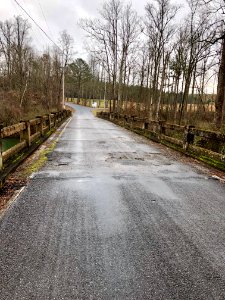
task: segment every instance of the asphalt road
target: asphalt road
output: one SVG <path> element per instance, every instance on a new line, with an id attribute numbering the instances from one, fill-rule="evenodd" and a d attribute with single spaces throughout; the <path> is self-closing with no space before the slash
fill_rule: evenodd
<path id="1" fill-rule="evenodd" d="M 184 164 L 155 144 L 109 122 L 93 117 L 89 109 L 76 106 L 77 111 L 61 137 L 54 152 L 50 155 L 46 166 L 37 173 L 16 201 L 0 221 L 0 300 L 65 299 L 156 299 L 170 300 L 201 299 L 225 299 L 225 185 L 217 181 L 208 178 L 188 165 Z"/>

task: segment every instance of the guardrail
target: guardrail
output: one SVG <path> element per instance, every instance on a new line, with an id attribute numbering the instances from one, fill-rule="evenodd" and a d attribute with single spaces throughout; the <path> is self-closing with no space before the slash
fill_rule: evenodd
<path id="1" fill-rule="evenodd" d="M 17 124 L 2 128 L 0 128 L 0 188 L 2 185 L 2 183 L 5 178 L 19 163 L 26 155 L 21 156 L 21 159 L 17 159 L 16 155 L 17 157 L 23 150 L 27 153 L 31 152 L 41 144 L 52 132 L 56 128 L 66 119 L 71 116 L 71 110 L 65 110 L 50 114 L 49 115 L 39 116 L 34 119 L 26 121 L 23 121 Z M 16 145 L 12 147 L 5 151 L 3 149 L 2 140 L 11 137 L 18 137 L 19 141 Z"/>
<path id="2" fill-rule="evenodd" d="M 170 124 L 163 121 L 151 121 L 147 118 L 141 118 L 134 116 L 129 116 L 117 113 L 99 112 L 97 116 L 104 119 L 110 120 L 122 126 L 132 130 L 149 138 L 157 142 L 159 142 L 205 162 L 221 170 L 225 171 L 225 135 L 221 133 L 210 131 L 202 130 L 190 125 L 182 126 L 174 124 Z"/>

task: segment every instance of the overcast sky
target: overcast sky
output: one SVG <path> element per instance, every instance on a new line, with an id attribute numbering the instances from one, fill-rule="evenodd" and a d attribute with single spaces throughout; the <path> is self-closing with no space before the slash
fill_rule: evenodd
<path id="1" fill-rule="evenodd" d="M 103 0 L 17 0 L 20 4 L 57 44 L 58 41 L 59 33 L 65 29 L 74 38 L 74 49 L 76 52 L 76 56 L 86 58 L 87 54 L 84 47 L 85 33 L 81 30 L 77 24 L 80 18 L 91 18 L 98 17 L 98 10 L 102 7 Z M 25 13 L 21 9 L 14 0 L 0 0 L 0 20 L 3 21 L 7 19 L 13 18 L 13 16 L 21 15 L 23 18 L 29 19 Z M 40 51 L 46 48 L 47 45 L 51 45 L 51 43 L 30 19 L 29 21 L 32 26 L 30 33 L 35 47 Z M 131 0 L 133 6 L 140 16 L 145 15 L 144 8 L 147 2 L 151 2 L 153 0 Z M 172 0 L 172 2 L 177 2 L 180 4 L 186 1 L 184 0 Z"/>

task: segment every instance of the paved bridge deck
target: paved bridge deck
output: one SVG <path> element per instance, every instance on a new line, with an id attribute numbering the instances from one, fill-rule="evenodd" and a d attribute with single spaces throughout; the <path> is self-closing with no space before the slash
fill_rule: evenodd
<path id="1" fill-rule="evenodd" d="M 94 117 L 88 108 L 76 106 L 76 113 L 58 142 L 47 163 L 33 178 L 18 199 L 0 221 L 0 296 L 1 300 L 62 299 L 160 299 L 166 300 L 204 299 L 225 299 L 225 186 L 217 181 L 209 180 L 207 176 L 180 162 L 153 143 L 111 123 Z"/>

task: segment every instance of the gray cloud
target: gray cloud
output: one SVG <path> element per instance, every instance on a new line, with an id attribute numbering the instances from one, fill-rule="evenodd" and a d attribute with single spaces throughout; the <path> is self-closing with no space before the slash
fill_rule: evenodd
<path id="1" fill-rule="evenodd" d="M 76 55 L 86 57 L 83 45 L 85 37 L 85 33 L 81 30 L 77 24 L 80 18 L 93 18 L 98 16 L 98 12 L 102 5 L 103 1 L 101 0 L 32 0 L 34 1 L 26 0 L 17 0 L 51 37 L 54 41 L 58 42 L 59 33 L 65 29 L 67 30 L 74 40 L 74 50 L 78 52 Z M 11 18 L 15 15 L 20 15 L 25 18 L 29 18 L 25 14 L 16 4 L 14 0 L 0 0 L 0 20 L 3 21 L 6 19 Z M 41 50 L 52 43 L 40 31 L 32 21 L 30 20 L 32 26 L 31 35 L 33 40 L 33 44 L 36 46 L 38 50 Z M 147 2 L 144 0 L 132 0 L 133 7 L 134 7 L 140 15 L 144 15 L 144 8 Z M 184 0 L 180 0 L 179 3 L 184 2 Z M 179 0 L 173 0 L 173 2 L 177 2 Z M 153 0 L 149 0 L 150 3 Z"/>

